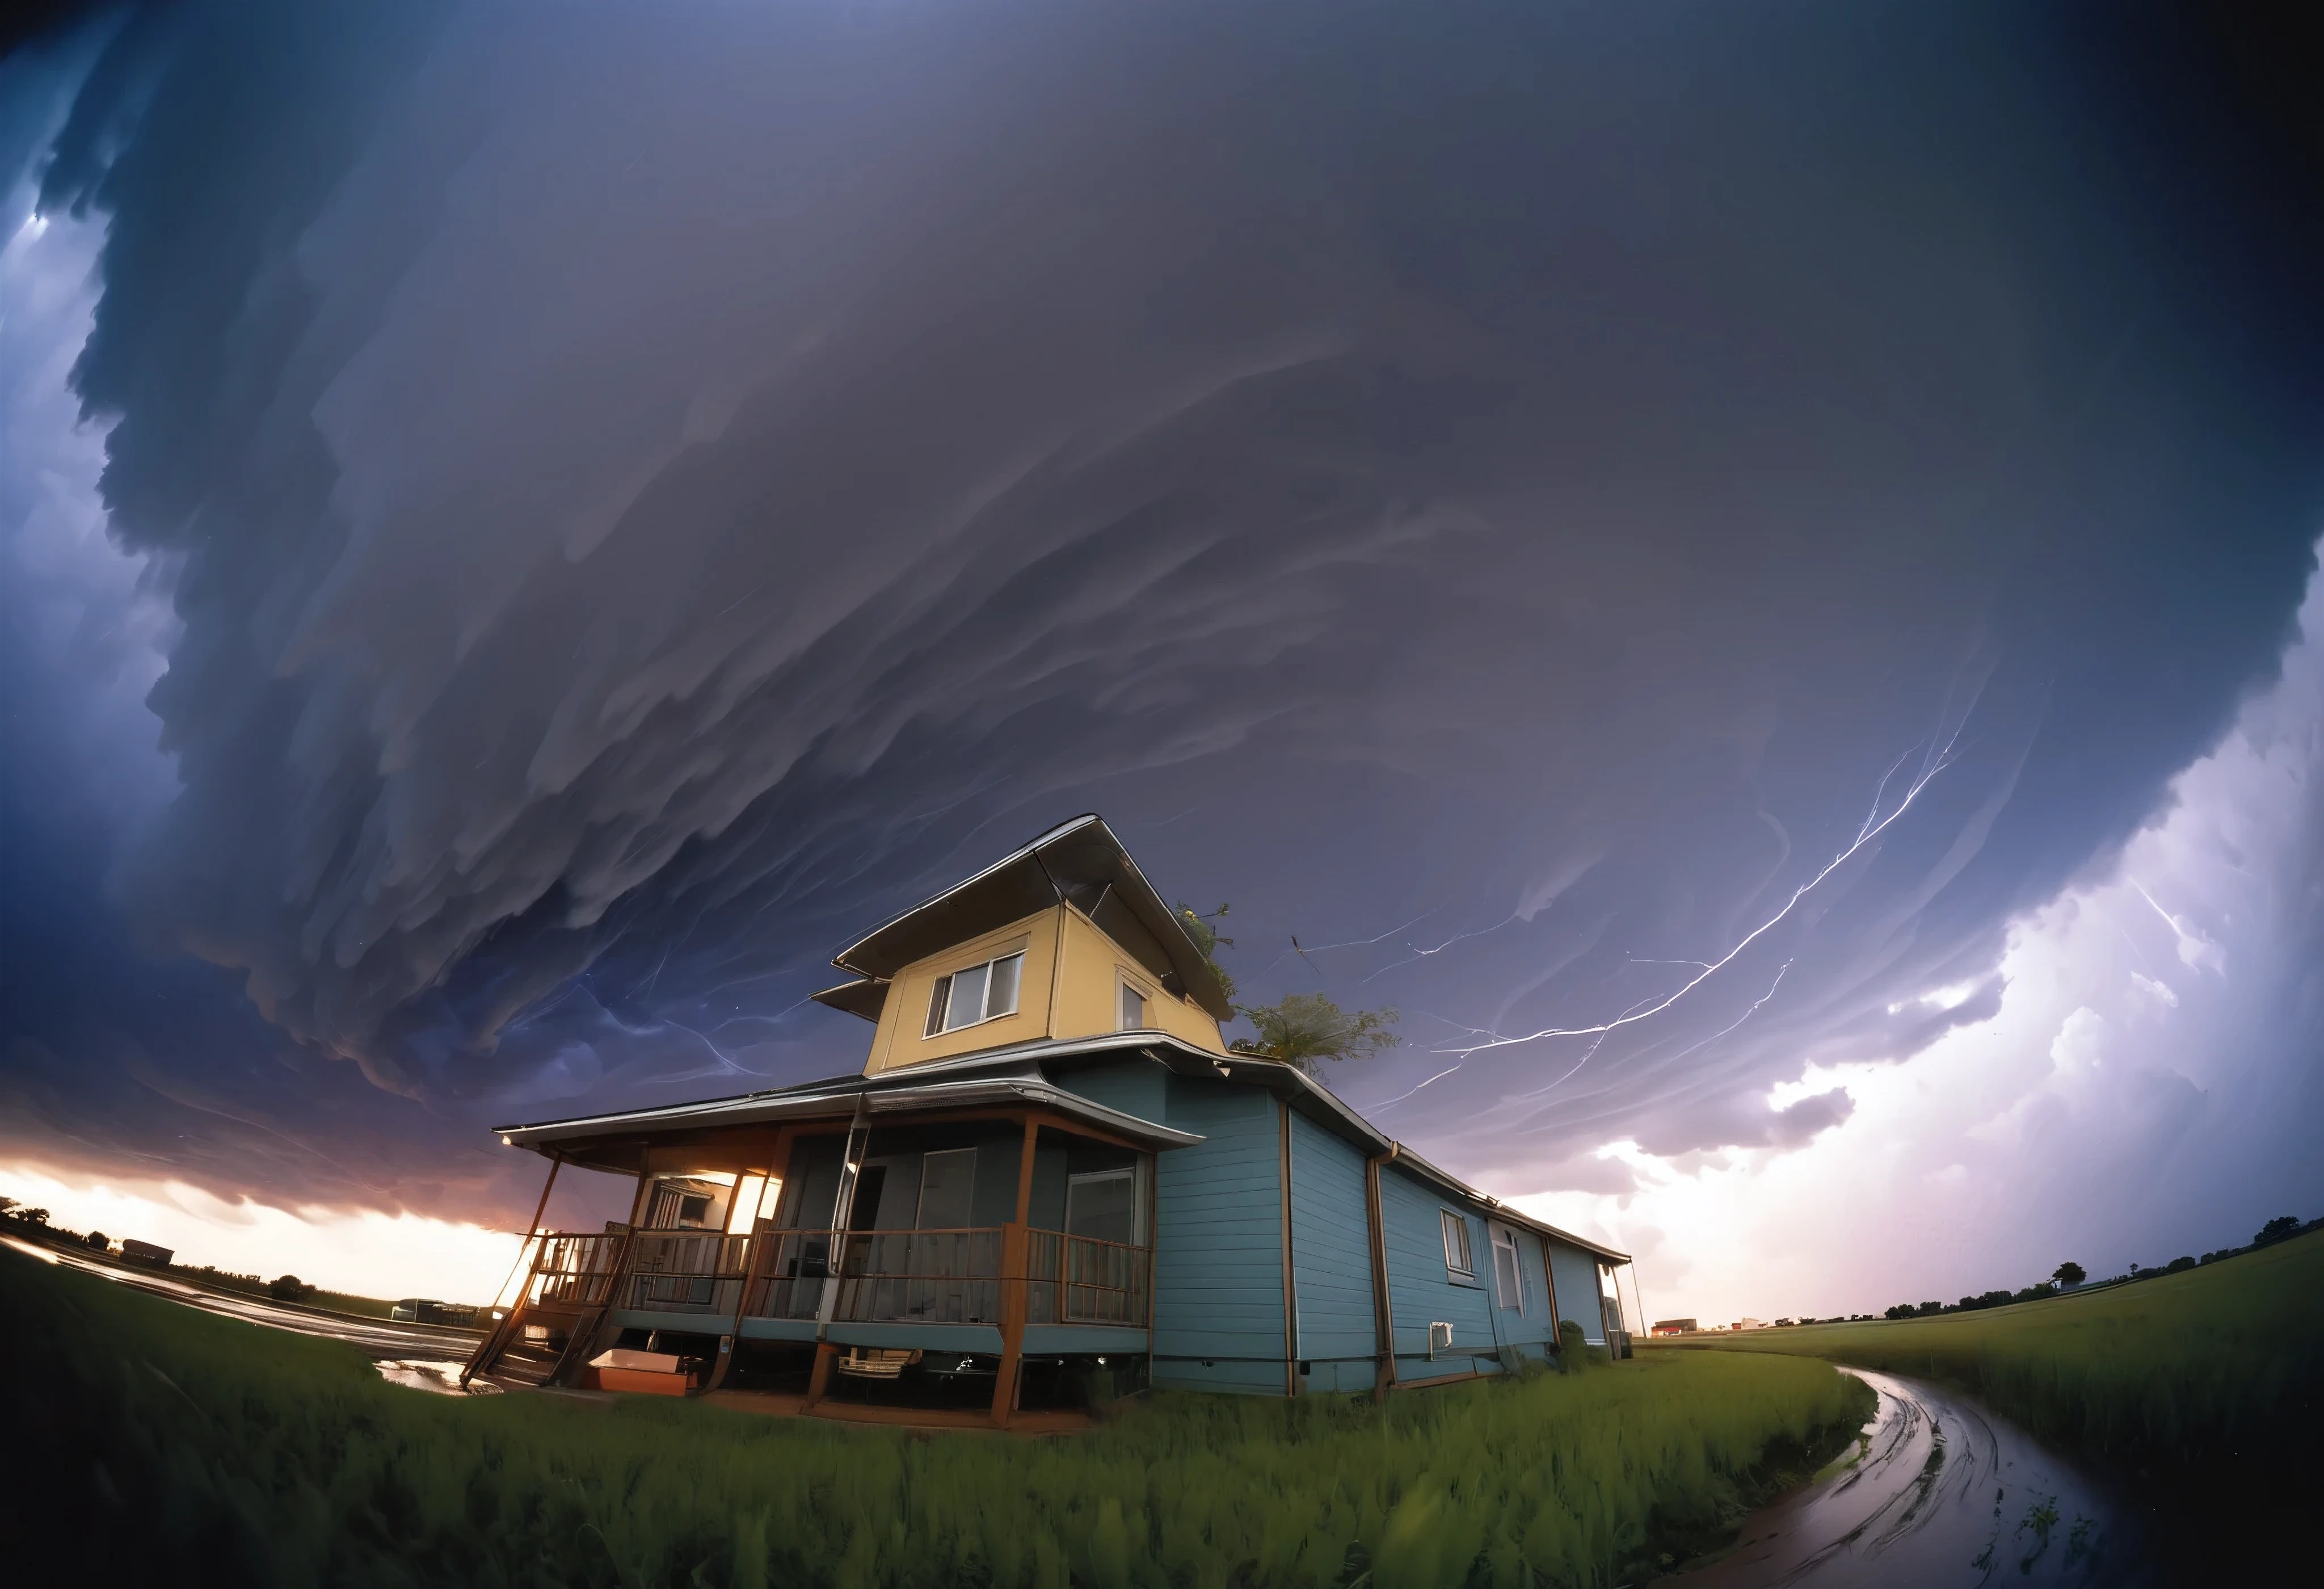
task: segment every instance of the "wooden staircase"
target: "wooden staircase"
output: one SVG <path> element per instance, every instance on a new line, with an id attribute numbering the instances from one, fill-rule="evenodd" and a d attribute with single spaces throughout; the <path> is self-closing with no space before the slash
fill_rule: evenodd
<path id="1" fill-rule="evenodd" d="M 627 1277 L 632 1232 L 625 1229 L 602 1235 L 542 1234 L 514 1306 L 477 1346 L 459 1376 L 462 1386 L 481 1376 L 498 1382 L 531 1386 L 570 1384 L 594 1353 L 595 1344 Z"/>

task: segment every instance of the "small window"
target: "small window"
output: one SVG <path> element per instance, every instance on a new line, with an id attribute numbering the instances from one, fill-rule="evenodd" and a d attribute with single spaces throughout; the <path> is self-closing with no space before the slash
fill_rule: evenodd
<path id="1" fill-rule="evenodd" d="M 932 1037 L 1018 1012 L 1024 953 L 1020 950 L 993 960 L 964 968 L 936 979 L 923 1035 Z"/>
<path id="2" fill-rule="evenodd" d="M 1498 1301 L 1501 1309 L 1526 1313 L 1527 1301 L 1525 1292 L 1525 1277 L 1517 1241 L 1514 1231 L 1496 1225 L 1492 1230 Z"/>
<path id="3" fill-rule="evenodd" d="M 1137 1240 L 1137 1177 L 1131 1167 L 1081 1173 L 1069 1176 L 1066 1206 L 1066 1234 L 1122 1244 L 1134 1244 Z"/>
<path id="4" fill-rule="evenodd" d="M 708 1220 L 712 1199 L 706 1196 L 686 1196 L 680 1199 L 678 1215 L 678 1223 L 681 1228 L 699 1228 Z"/>
<path id="5" fill-rule="evenodd" d="M 952 1231 L 968 1228 L 972 1224 L 977 1150 L 972 1148 L 932 1151 L 924 1156 L 917 1224 L 918 1229 Z"/>
<path id="6" fill-rule="evenodd" d="M 1471 1253 L 1468 1226 L 1464 1218 L 1452 1211 L 1440 1211 L 1447 1269 L 1455 1274 L 1473 1278 L 1474 1270 Z"/>
<path id="7" fill-rule="evenodd" d="M 1119 1030 L 1144 1030 L 1148 1026 L 1146 993 L 1125 980 L 1120 986 L 1120 1020 Z"/>

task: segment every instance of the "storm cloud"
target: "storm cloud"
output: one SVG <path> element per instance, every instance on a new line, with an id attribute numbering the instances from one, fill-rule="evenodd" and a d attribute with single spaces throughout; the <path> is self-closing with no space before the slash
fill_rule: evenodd
<path id="1" fill-rule="evenodd" d="M 802 1000 L 854 931 L 1078 809 L 1103 809 L 1166 890 L 1233 910 L 1227 964 L 1255 998 L 1303 988 L 1403 1008 L 1406 1051 L 1334 1084 L 1450 1163 L 1522 1176 L 1620 1137 L 1657 1154 L 1798 1145 L 1849 1118 L 1845 1088 L 1766 1108 L 1811 1063 L 1908 1057 L 1996 1009 L 2006 924 L 2122 845 L 2277 663 L 2313 553 L 2324 367 L 2309 245 L 2218 171 L 2250 162 L 2143 52 L 2013 11 L 1635 17 L 1495 7 L 563 7 L 187 5 L 133 14 L 78 64 L 69 111 L 27 159 L 51 225 L 103 229 L 92 320 L 69 383 L 106 448 L 100 495 L 119 554 L 167 593 L 166 667 L 147 700 L 178 787 L 150 813 L 103 822 L 104 922 L 198 984 L 160 1061 L 82 1040 L 113 947 L 67 965 L 4 1063 L 46 1100 L 42 1131 L 160 1136 L 118 1089 L 304 1133 L 382 1093 L 378 1154 L 443 1162 L 481 1112 L 737 1089 L 851 1066 L 859 1030 Z M 365 1196 L 281 1159 L 268 1174 Z"/>

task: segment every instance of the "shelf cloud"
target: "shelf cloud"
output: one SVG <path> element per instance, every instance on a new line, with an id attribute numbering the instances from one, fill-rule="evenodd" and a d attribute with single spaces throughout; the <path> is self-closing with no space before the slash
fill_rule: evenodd
<path id="1" fill-rule="evenodd" d="M 69 645 L 12 640 L 11 687 L 114 726 L 143 795 L 92 804 L 102 763 L 57 752 L 63 711 L 9 720 L 10 847 L 52 857 L 9 905 L 12 936 L 60 921 L 9 1008 L 10 1151 L 57 1159 L 191 1153 L 220 1187 L 456 1213 L 510 1194 L 472 1138 L 484 1116 L 733 1091 L 853 1067 L 859 1030 L 804 1000 L 837 943 L 1070 813 L 1102 809 L 1167 891 L 1234 906 L 1228 964 L 1258 998 L 1304 989 L 1402 1008 L 1406 1047 L 1376 1071 L 1326 1078 L 1449 1163 L 1526 1179 L 1620 1139 L 1655 1155 L 1797 1150 L 1852 1119 L 1854 1083 L 1766 1106 L 1811 1066 L 1907 1060 L 1996 1013 L 2009 923 L 2115 855 L 2278 665 L 2314 554 L 2324 346 L 2297 251 L 2207 169 L 2101 157 L 2169 129 L 2145 55 L 2100 69 L 2065 21 L 2014 14 L 1586 17 L 1488 7 L 629 7 L 382 4 L 155 7 L 9 60 L 16 180 L 8 291 L 83 292 L 83 309 L 0 328 L 51 375 L 8 401 L 5 446 L 104 448 L 44 477 L 110 527 L 112 569 L 73 598 L 149 672 L 150 694 L 70 694 Z M 172 991 L 145 1008 L 107 993 L 130 975 Z M 12 503 L 9 554 L 32 555 L 31 510 Z"/>

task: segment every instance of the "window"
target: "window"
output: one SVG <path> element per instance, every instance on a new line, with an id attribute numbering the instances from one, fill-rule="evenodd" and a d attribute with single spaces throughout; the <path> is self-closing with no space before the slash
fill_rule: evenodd
<path id="1" fill-rule="evenodd" d="M 985 963 L 966 967 L 937 979 L 933 989 L 923 1037 L 931 1037 L 1018 1012 L 1024 953 L 1021 949 Z"/>
<path id="2" fill-rule="evenodd" d="M 1143 1030 L 1147 1025 L 1147 996 L 1140 989 L 1125 980 L 1120 985 L 1119 1030 Z"/>
<path id="3" fill-rule="evenodd" d="M 1526 1309 L 1525 1278 L 1516 1232 L 1496 1224 L 1491 1231 L 1499 1306 L 1503 1309 L 1525 1313 Z"/>
<path id="4" fill-rule="evenodd" d="M 708 1189 L 696 1190 L 704 1185 L 699 1178 L 671 1178 L 656 1181 L 642 1228 L 654 1230 L 700 1229 L 711 1224 L 720 1195 Z"/>
<path id="5" fill-rule="evenodd" d="M 928 1152 L 925 1155 L 916 1227 L 922 1230 L 959 1230 L 971 1226 L 977 1150 L 973 1147 Z"/>
<path id="6" fill-rule="evenodd" d="M 738 1180 L 726 1216 L 725 1230 L 730 1234 L 751 1234 L 760 1212 L 768 1184 L 767 1178 L 755 1174 L 743 1174 Z"/>
<path id="7" fill-rule="evenodd" d="M 1137 1244 L 1137 1179 L 1134 1169 L 1128 1168 L 1074 1174 L 1068 1180 L 1065 1223 L 1067 1234 L 1125 1244 Z"/>
<path id="8" fill-rule="evenodd" d="M 1471 1252 L 1468 1225 L 1463 1216 L 1450 1211 L 1440 1211 L 1447 1270 L 1461 1276 L 1473 1278 L 1474 1270 Z"/>

